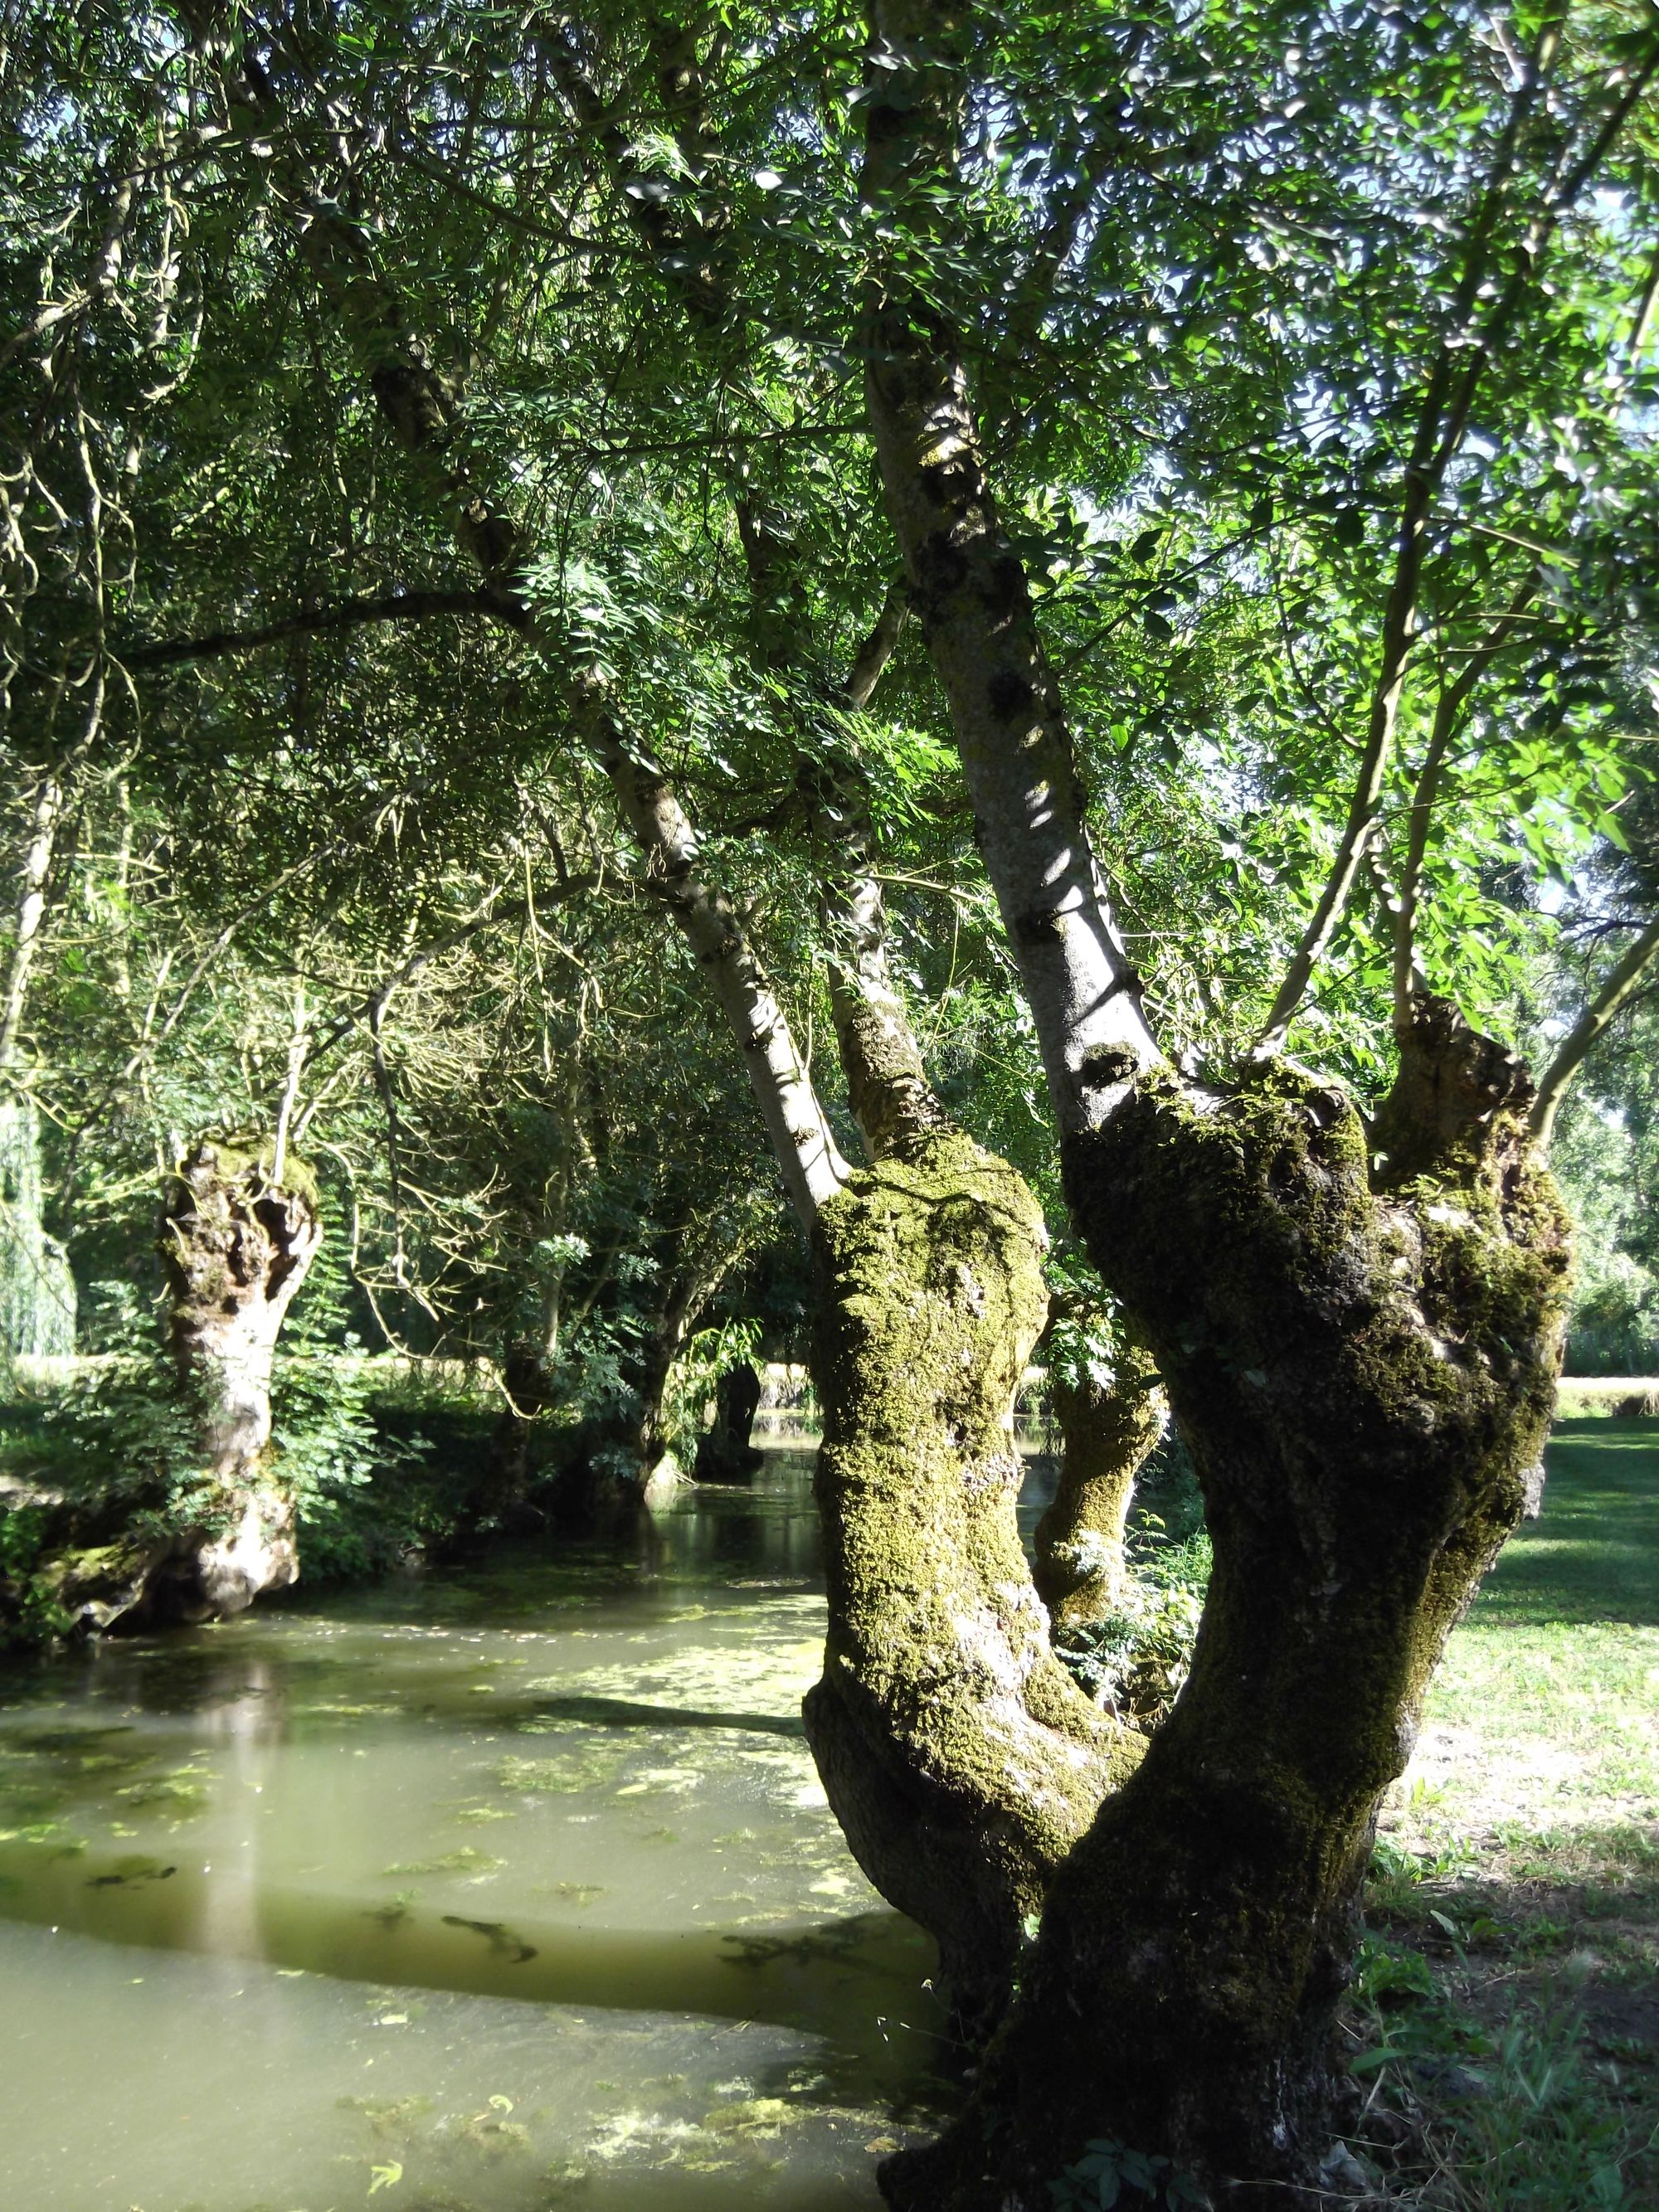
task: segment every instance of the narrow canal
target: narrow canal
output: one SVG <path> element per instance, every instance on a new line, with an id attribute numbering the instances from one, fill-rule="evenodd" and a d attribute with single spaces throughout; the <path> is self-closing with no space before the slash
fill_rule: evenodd
<path id="1" fill-rule="evenodd" d="M 750 2204 L 805 2212 L 876 2205 L 872 2166 L 936 2110 L 937 2014 L 926 1941 L 884 1907 L 848 1855 L 800 1735 L 799 1700 L 817 1670 L 823 1617 L 807 1457 L 774 1452 L 752 1492 L 691 1492 L 632 1547 L 568 1546 L 294 1604 L 173 1638 L 109 1642 L 0 1683 L 0 2203 L 7 2212 L 336 2212 L 375 2199 L 391 2212 L 668 2212 Z"/>

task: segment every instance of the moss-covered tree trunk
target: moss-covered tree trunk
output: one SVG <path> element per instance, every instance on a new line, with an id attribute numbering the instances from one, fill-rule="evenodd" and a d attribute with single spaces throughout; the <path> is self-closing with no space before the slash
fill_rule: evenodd
<path id="1" fill-rule="evenodd" d="M 974 2111 L 943 2146 L 889 2170 L 890 2199 L 903 2208 L 1048 2208 L 1048 2182 L 1103 2134 L 1170 2157 L 1240 2203 L 1260 2201 L 1260 2182 L 1307 2179 L 1330 2142 L 1339 2061 L 1332 2040 L 1378 1799 L 1408 1758 L 1424 1689 L 1445 1640 L 1498 1547 L 1535 1499 L 1560 1348 L 1568 1251 L 1565 1218 L 1524 1130 L 1525 1077 L 1440 1009 L 1424 1006 L 1394 1097 L 1369 1133 L 1342 1092 L 1283 1066 L 1223 1100 L 1192 1101 L 1172 1079 L 1146 1079 L 1105 1129 L 1066 1140 L 1067 1188 L 1095 1260 L 1152 1348 L 1204 1491 L 1216 1567 L 1188 1683 L 1139 1769 L 1069 1856 L 1051 1889 L 1017 2004 L 978 2084 Z"/>
<path id="2" fill-rule="evenodd" d="M 1128 1577 L 1124 1534 L 1139 1470 L 1164 1431 L 1168 1408 L 1151 1358 L 1138 1346 L 1124 1346 L 1109 1381 L 1049 1371 L 1050 1398 L 1060 1447 L 1055 1494 L 1035 1530 L 1035 1581 L 1055 1632 L 1098 1620 L 1117 1607 Z"/>
<path id="3" fill-rule="evenodd" d="M 198 1475 L 212 1501 L 198 1524 L 182 1530 L 151 1578 L 144 1610 L 153 1617 L 199 1620 L 239 1613 L 263 1592 L 293 1583 L 299 1572 L 294 1502 L 272 1461 L 270 1387 L 274 1353 L 283 1320 L 313 1259 L 321 1235 L 314 1182 L 291 1157 L 277 1179 L 270 1149 L 246 1139 L 202 1139 L 182 1160 L 166 1204 L 161 1248 L 169 1299 L 168 1340 L 181 1390 L 198 1413 Z"/>
<path id="4" fill-rule="evenodd" d="M 813 1239 L 821 1294 L 815 1376 L 824 1421 L 816 1484 L 825 1540 L 830 1619 L 824 1673 L 804 1706 L 808 1736 L 831 1802 L 859 1861 L 881 1893 L 935 1935 L 955 2002 L 966 2017 L 983 2021 L 1004 1993 L 1026 1922 L 1107 1790 L 1133 1764 L 1139 1743 L 1091 1707 L 1054 1656 L 1015 1524 L 1021 1469 L 1012 1427 L 1016 1390 L 1045 1313 L 1042 1218 L 1015 1171 L 957 1133 L 935 1132 L 860 1175 L 820 1212 Z"/>

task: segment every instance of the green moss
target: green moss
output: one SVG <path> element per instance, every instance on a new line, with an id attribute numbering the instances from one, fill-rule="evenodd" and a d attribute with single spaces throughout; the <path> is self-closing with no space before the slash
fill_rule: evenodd
<path id="1" fill-rule="evenodd" d="M 191 1181 L 192 1166 L 210 1148 L 215 1157 L 215 1178 L 228 1187 L 240 1183 L 283 1189 L 301 1198 L 314 1214 L 320 1210 L 320 1188 L 314 1170 L 291 1149 L 287 1152 L 280 1183 L 275 1180 L 276 1151 L 274 1138 L 257 1132 L 238 1131 L 211 1134 L 200 1139 L 179 1164 L 177 1171 L 182 1180 Z"/>
<path id="2" fill-rule="evenodd" d="M 1138 1757 L 1138 1741 L 1094 1711 L 1054 1657 L 1015 1525 L 1020 1467 L 1012 1431 L 1015 1391 L 1045 1314 L 1041 1210 L 1012 1168 L 949 1131 L 860 1175 L 822 1211 L 814 1235 L 823 1296 L 815 1376 L 824 1418 L 817 1484 L 826 1541 L 830 1620 L 823 1680 L 806 1704 L 807 1729 L 833 1803 L 866 1873 L 886 1896 L 938 1935 L 955 1976 L 1006 1972 L 1048 1881 L 1112 1784 Z"/>
<path id="3" fill-rule="evenodd" d="M 1351 1100 L 1301 1070 L 1284 1064 L 1255 1072 L 1234 1095 L 1193 1098 L 1171 1077 L 1145 1083 L 1103 1130 L 1066 1140 L 1066 1184 L 1092 1258 L 1155 1355 L 1204 1492 L 1215 1567 L 1188 1686 L 1139 1767 L 1071 1854 L 1051 1887 L 1014 2014 L 985 2066 L 974 2110 L 945 2152 L 894 2201 L 932 2207 L 1020 2202 L 1091 2137 L 1115 2134 L 1205 2173 L 1278 2179 L 1311 2172 L 1330 2137 L 1331 2019 L 1347 1965 L 1371 1818 L 1381 1791 L 1404 1763 L 1425 1687 L 1449 1629 L 1524 1506 L 1547 1423 L 1564 1317 L 1568 1241 L 1559 1202 L 1510 1103 L 1461 1124 L 1431 1083 L 1419 1085 L 1437 1118 L 1419 1127 L 1392 1120 L 1413 1175 L 1392 1177 Z M 987 2159 L 986 2120 L 1000 2115 L 1000 2148 Z M 1487 1061 L 1472 1047 L 1464 1061 L 1486 1080 Z"/>

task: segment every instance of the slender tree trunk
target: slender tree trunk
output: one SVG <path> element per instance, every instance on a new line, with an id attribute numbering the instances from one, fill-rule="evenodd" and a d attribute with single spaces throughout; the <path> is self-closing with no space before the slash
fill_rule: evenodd
<path id="1" fill-rule="evenodd" d="M 62 1354 L 74 1352 L 76 1294 L 63 1244 L 46 1231 L 40 1115 L 20 1069 L 27 988 L 46 917 L 47 886 L 64 810 L 66 789 L 63 771 L 49 767 L 41 776 L 19 876 L 11 939 L 0 988 L 0 1355 Z"/>
<path id="2" fill-rule="evenodd" d="M 64 1247 L 45 1227 L 45 1196 L 39 1111 L 32 1097 L 0 1096 L 0 1357 L 66 1355 L 74 1352 L 76 1303 L 75 1286 Z"/>
<path id="3" fill-rule="evenodd" d="M 1110 1382 L 1065 1378 L 1050 1370 L 1050 1394 L 1061 1446 L 1056 1493 L 1036 1527 L 1035 1580 L 1055 1632 L 1097 1621 L 1117 1607 L 1128 1579 L 1124 1534 L 1139 1471 L 1164 1431 L 1168 1408 L 1152 1359 L 1137 1346 L 1124 1346 Z"/>
<path id="4" fill-rule="evenodd" d="M 21 1044 L 23 1019 L 29 977 L 39 945 L 46 906 L 46 888 L 64 809 L 66 787 L 62 771 L 51 766 L 42 775 L 31 820 L 29 838 L 18 879 L 18 898 L 3 984 L 0 984 L 0 1075 L 10 1072 L 16 1065 Z"/>
<path id="5" fill-rule="evenodd" d="M 282 1322 L 314 1257 L 321 1236 L 314 1182 L 290 1154 L 282 1184 L 270 1177 L 270 1147 L 248 1139 L 200 1140 L 182 1161 L 166 1206 L 161 1248 L 169 1297 L 168 1335 L 181 1391 L 198 1413 L 199 1473 L 213 1498 L 211 1513 L 180 1534 L 150 1584 L 146 1610 L 155 1617 L 202 1620 L 240 1612 L 264 1591 L 292 1583 L 299 1573 L 293 1500 L 271 1460 L 270 1382 L 275 1349 Z"/>

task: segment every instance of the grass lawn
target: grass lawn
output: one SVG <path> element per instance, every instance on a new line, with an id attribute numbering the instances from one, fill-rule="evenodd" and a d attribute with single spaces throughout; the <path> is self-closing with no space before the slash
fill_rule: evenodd
<path id="1" fill-rule="evenodd" d="M 1561 1422 L 1552 1443 L 1544 1512 L 1511 1542 L 1450 1644 L 1431 1691 L 1414 1759 L 1384 1813 L 1370 1897 L 1356 2033 L 1369 2105 L 1351 2138 L 1361 2158 L 1333 2190 L 1332 2203 L 1411 2203 L 1463 2212 L 1595 2212 L 1659 2203 L 1659 1422 L 1577 1419 Z"/>

